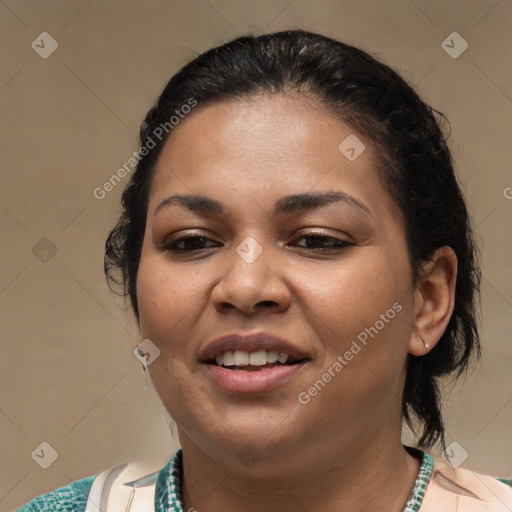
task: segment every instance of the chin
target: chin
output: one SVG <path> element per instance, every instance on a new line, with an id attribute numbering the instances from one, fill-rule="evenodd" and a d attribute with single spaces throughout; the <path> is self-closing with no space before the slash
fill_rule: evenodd
<path id="1" fill-rule="evenodd" d="M 210 443 L 216 446 L 222 446 L 222 450 L 237 454 L 241 450 L 249 446 L 267 456 L 273 456 L 283 451 L 296 448 L 296 438 L 299 434 L 297 426 L 304 428 L 304 421 L 297 418 L 291 412 L 283 409 L 277 410 L 269 410 L 263 406 L 251 408 L 247 408 L 230 412 L 226 411 L 220 415 L 211 417 L 211 422 L 204 426 L 206 431 L 207 427 L 216 426 L 215 431 L 203 432 L 210 439 Z"/>

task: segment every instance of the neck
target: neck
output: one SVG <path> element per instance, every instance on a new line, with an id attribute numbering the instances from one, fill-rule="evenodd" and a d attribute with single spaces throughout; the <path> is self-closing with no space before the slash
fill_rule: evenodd
<path id="1" fill-rule="evenodd" d="M 421 462 L 406 451 L 398 438 L 395 442 L 376 440 L 362 446 L 353 444 L 336 449 L 331 444 L 322 451 L 317 448 L 312 454 L 305 451 L 291 457 L 288 471 L 282 471 L 287 466 L 258 461 L 254 467 L 255 471 L 237 472 L 234 468 L 206 455 L 198 446 L 185 436 L 182 440 L 184 459 L 184 476 L 182 484 L 182 494 L 185 510 L 196 510 L 200 512 L 259 512 L 274 510 L 295 512 L 302 509 L 312 512 L 337 512 L 342 509 L 355 512 L 371 510 L 385 510 L 391 512 L 401 512 L 412 490 Z"/>

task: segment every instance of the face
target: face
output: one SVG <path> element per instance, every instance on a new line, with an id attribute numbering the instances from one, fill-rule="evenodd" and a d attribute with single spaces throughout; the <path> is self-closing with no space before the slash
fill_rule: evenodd
<path id="1" fill-rule="evenodd" d="M 382 436 L 382 432 L 400 432 L 401 419 L 400 404 L 414 309 L 411 276 L 401 212 L 382 186 L 370 140 L 357 136 L 366 149 L 354 160 L 352 151 L 338 147 L 354 130 L 316 105 L 301 98 L 274 96 L 222 102 L 195 110 L 174 128 L 160 156 L 151 189 L 137 287 L 142 339 L 150 339 L 161 351 L 149 368 L 152 381 L 165 407 L 177 423 L 182 444 L 192 444 L 211 456 L 234 464 L 248 444 L 273 465 L 303 455 L 309 450 L 319 455 Z M 265 332 L 286 341 L 280 345 L 269 338 L 235 339 L 232 345 L 211 346 L 218 337 L 234 334 L 253 335 Z M 174 195 L 203 195 L 214 201 L 189 203 L 166 199 Z M 285 364 L 279 362 L 258 366 L 275 351 L 293 355 Z M 235 357 L 242 366 L 230 366 L 229 349 L 242 351 Z M 245 353 L 260 352 L 246 367 Z M 214 355 L 225 361 L 226 367 L 217 366 Z"/>

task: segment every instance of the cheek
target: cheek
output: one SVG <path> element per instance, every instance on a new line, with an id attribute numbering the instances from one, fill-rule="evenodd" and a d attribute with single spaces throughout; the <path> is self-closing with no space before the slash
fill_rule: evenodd
<path id="1" fill-rule="evenodd" d="M 160 349 L 160 355 L 151 364 L 148 369 L 154 387 L 168 411 L 175 420 L 179 419 L 179 404 L 194 402 L 194 379 L 188 367 L 189 359 L 195 356 L 194 347 L 188 341 L 191 328 L 194 324 L 198 303 L 197 296 L 200 286 L 195 284 L 182 273 L 175 277 L 168 263 L 159 258 L 146 256 L 141 259 L 137 279 L 137 291 L 142 339 L 149 339 Z"/>
<path id="2" fill-rule="evenodd" d="M 179 331 L 181 322 L 190 323 L 186 318 L 193 314 L 194 307 L 198 306 L 198 299 L 202 290 L 197 274 L 189 276 L 183 273 L 171 272 L 169 263 L 164 261 L 160 258 L 146 258 L 141 259 L 137 279 L 137 294 L 142 334 L 147 337 L 163 338 L 165 332 L 169 335 L 169 329 Z"/>
<path id="3" fill-rule="evenodd" d="M 317 319 L 311 321 L 320 326 L 324 324 L 323 332 L 337 346 L 340 340 L 349 341 L 378 321 L 381 314 L 387 317 L 399 318 L 392 306 L 397 302 L 404 308 L 404 302 L 409 298 L 407 274 L 403 272 L 405 262 L 397 262 L 385 252 L 372 247 L 367 247 L 360 251 L 359 256 L 342 260 L 339 264 L 327 265 L 319 271 L 315 272 L 314 278 L 307 281 L 307 285 L 302 289 L 303 299 L 309 306 Z M 390 321 L 386 326 L 387 332 L 394 321 Z"/>
<path id="4" fill-rule="evenodd" d="M 331 415 L 341 413 L 356 423 L 364 417 L 362 411 L 382 411 L 382 415 L 399 394 L 412 322 L 411 294 L 408 290 L 408 280 L 384 258 L 370 258 L 364 266 L 359 260 L 357 268 L 347 265 L 337 271 L 330 270 L 316 276 L 308 287 L 308 301 L 311 311 L 308 321 L 322 342 L 323 354 L 312 367 L 314 377 L 302 391 L 315 399 L 315 414 L 324 415 L 327 409 Z M 315 384 L 325 377 L 330 383 L 325 387 Z M 317 396 L 317 388 L 322 390 Z"/>

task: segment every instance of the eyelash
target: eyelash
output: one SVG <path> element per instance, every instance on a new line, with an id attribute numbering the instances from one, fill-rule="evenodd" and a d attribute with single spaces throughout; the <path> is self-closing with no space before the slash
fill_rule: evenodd
<path id="1" fill-rule="evenodd" d="M 301 247 L 306 250 L 311 251 L 323 251 L 340 249 L 355 245 L 353 243 L 339 239 L 330 235 L 319 233 L 313 233 L 309 234 L 305 234 L 294 240 L 299 240 L 303 238 L 310 239 L 318 241 L 323 239 L 332 241 L 329 246 L 321 248 Z M 164 241 L 158 245 L 158 248 L 164 251 L 168 251 L 176 253 L 189 253 L 214 247 L 216 246 L 205 247 L 193 249 L 188 249 L 177 248 L 176 245 L 180 242 L 200 239 L 205 240 L 212 240 L 205 236 L 195 235 L 187 235 L 189 236 L 184 236 L 172 241 Z"/>

